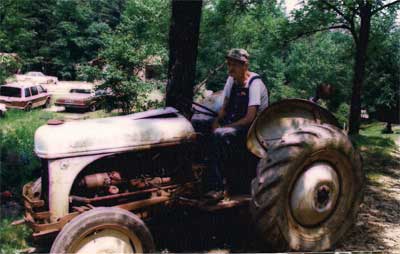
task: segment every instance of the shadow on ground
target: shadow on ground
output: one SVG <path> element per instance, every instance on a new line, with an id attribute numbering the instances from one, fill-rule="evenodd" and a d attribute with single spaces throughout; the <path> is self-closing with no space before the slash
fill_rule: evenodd
<path id="1" fill-rule="evenodd" d="M 251 225 L 250 215 L 245 207 L 237 210 L 224 211 L 211 213 L 192 210 L 178 210 L 162 216 L 155 220 L 149 225 L 150 229 L 153 234 L 158 250 L 162 252 L 206 252 L 216 250 L 230 252 L 255 252 L 259 249 L 254 238 L 256 233 Z"/>
<path id="2" fill-rule="evenodd" d="M 400 252 L 400 156 L 400 152 L 393 141 L 383 137 L 362 137 L 358 143 L 362 152 L 364 169 L 366 176 L 366 181 L 364 195 L 364 201 L 360 208 L 357 220 L 353 228 L 346 235 L 338 246 L 338 250 L 347 250 L 358 251 L 368 250 L 396 252 Z"/>

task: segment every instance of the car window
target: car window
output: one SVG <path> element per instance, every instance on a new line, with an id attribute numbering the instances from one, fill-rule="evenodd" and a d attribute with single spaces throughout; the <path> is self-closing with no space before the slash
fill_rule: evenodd
<path id="1" fill-rule="evenodd" d="M 20 98 L 21 96 L 21 89 L 19 88 L 13 87 L 1 86 L 0 89 L 0 94 L 1 96 L 14 97 Z"/>
<path id="2" fill-rule="evenodd" d="M 30 89 L 28 88 L 26 88 L 24 89 L 25 97 L 30 97 L 31 96 Z"/>
<path id="3" fill-rule="evenodd" d="M 104 90 L 96 90 L 95 93 L 96 96 L 101 96 L 106 94 L 106 91 Z"/>
<path id="4" fill-rule="evenodd" d="M 91 94 L 91 90 L 89 89 L 72 89 L 71 88 L 70 93 L 76 93 L 87 94 Z"/>
<path id="5" fill-rule="evenodd" d="M 37 85 L 37 87 L 39 93 L 44 93 L 44 90 L 42 86 L 41 88 L 40 84 L 38 87 Z"/>
<path id="6" fill-rule="evenodd" d="M 34 96 L 38 94 L 38 91 L 36 86 L 32 86 L 31 89 L 32 96 Z"/>

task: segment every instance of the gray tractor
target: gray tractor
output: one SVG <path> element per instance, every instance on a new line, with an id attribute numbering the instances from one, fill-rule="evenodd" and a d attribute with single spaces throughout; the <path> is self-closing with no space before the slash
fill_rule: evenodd
<path id="1" fill-rule="evenodd" d="M 174 207 L 189 207 L 212 211 L 241 207 L 250 209 L 252 223 L 261 240 L 273 248 L 281 250 L 323 251 L 333 247 L 354 222 L 362 197 L 363 175 L 360 156 L 331 113 L 313 102 L 297 99 L 288 99 L 272 104 L 257 117 L 249 130 L 247 138 L 247 150 L 242 151 L 252 160 L 228 163 L 240 177 L 241 182 L 227 181 L 228 185 L 240 186 L 242 190 L 233 194 L 216 204 L 209 204 L 202 199 L 202 189 L 201 176 L 206 168 L 197 157 L 202 153 L 198 151 L 200 133 L 196 133 L 191 122 L 173 108 L 160 109 L 123 116 L 68 122 L 52 120 L 35 132 L 35 151 L 42 163 L 42 177 L 24 186 L 25 221 L 33 230 L 33 236 L 35 240 L 48 239 L 52 241 L 51 253 L 115 253 L 156 252 L 156 244 L 149 229 L 145 223 L 158 215 L 160 211 Z M 216 93 L 203 101 L 201 106 L 194 106 L 196 111 L 191 120 L 207 117 L 221 106 L 221 93 Z"/>

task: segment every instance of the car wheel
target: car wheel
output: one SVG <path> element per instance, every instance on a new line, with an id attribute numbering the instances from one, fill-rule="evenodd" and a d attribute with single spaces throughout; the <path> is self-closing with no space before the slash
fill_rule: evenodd
<path id="1" fill-rule="evenodd" d="M 24 110 L 28 112 L 32 110 L 32 104 L 28 104 L 25 108 L 26 109 Z"/>
<path id="2" fill-rule="evenodd" d="M 134 214 L 128 211 L 119 208 L 101 207 L 86 212 L 76 217 L 64 227 L 55 240 L 51 248 L 50 253 L 151 253 L 155 252 L 155 247 L 153 238 L 149 230 L 142 220 Z"/>
<path id="3" fill-rule="evenodd" d="M 89 108 L 90 113 L 91 112 L 95 112 L 96 110 L 97 109 L 95 104 L 91 104 Z"/>
<path id="4" fill-rule="evenodd" d="M 49 108 L 50 106 L 50 99 L 49 97 L 46 101 L 45 105 L 44 103 L 44 108 Z"/>

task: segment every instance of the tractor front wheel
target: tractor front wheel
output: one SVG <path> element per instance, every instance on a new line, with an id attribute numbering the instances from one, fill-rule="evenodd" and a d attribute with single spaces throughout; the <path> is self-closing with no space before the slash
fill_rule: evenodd
<path id="1" fill-rule="evenodd" d="M 55 240 L 52 246 L 50 253 L 91 253 L 95 254 L 102 253 L 144 253 L 155 252 L 155 247 L 152 235 L 142 220 L 134 214 L 122 209 L 102 207 L 91 210 L 76 217 L 64 227 Z"/>

